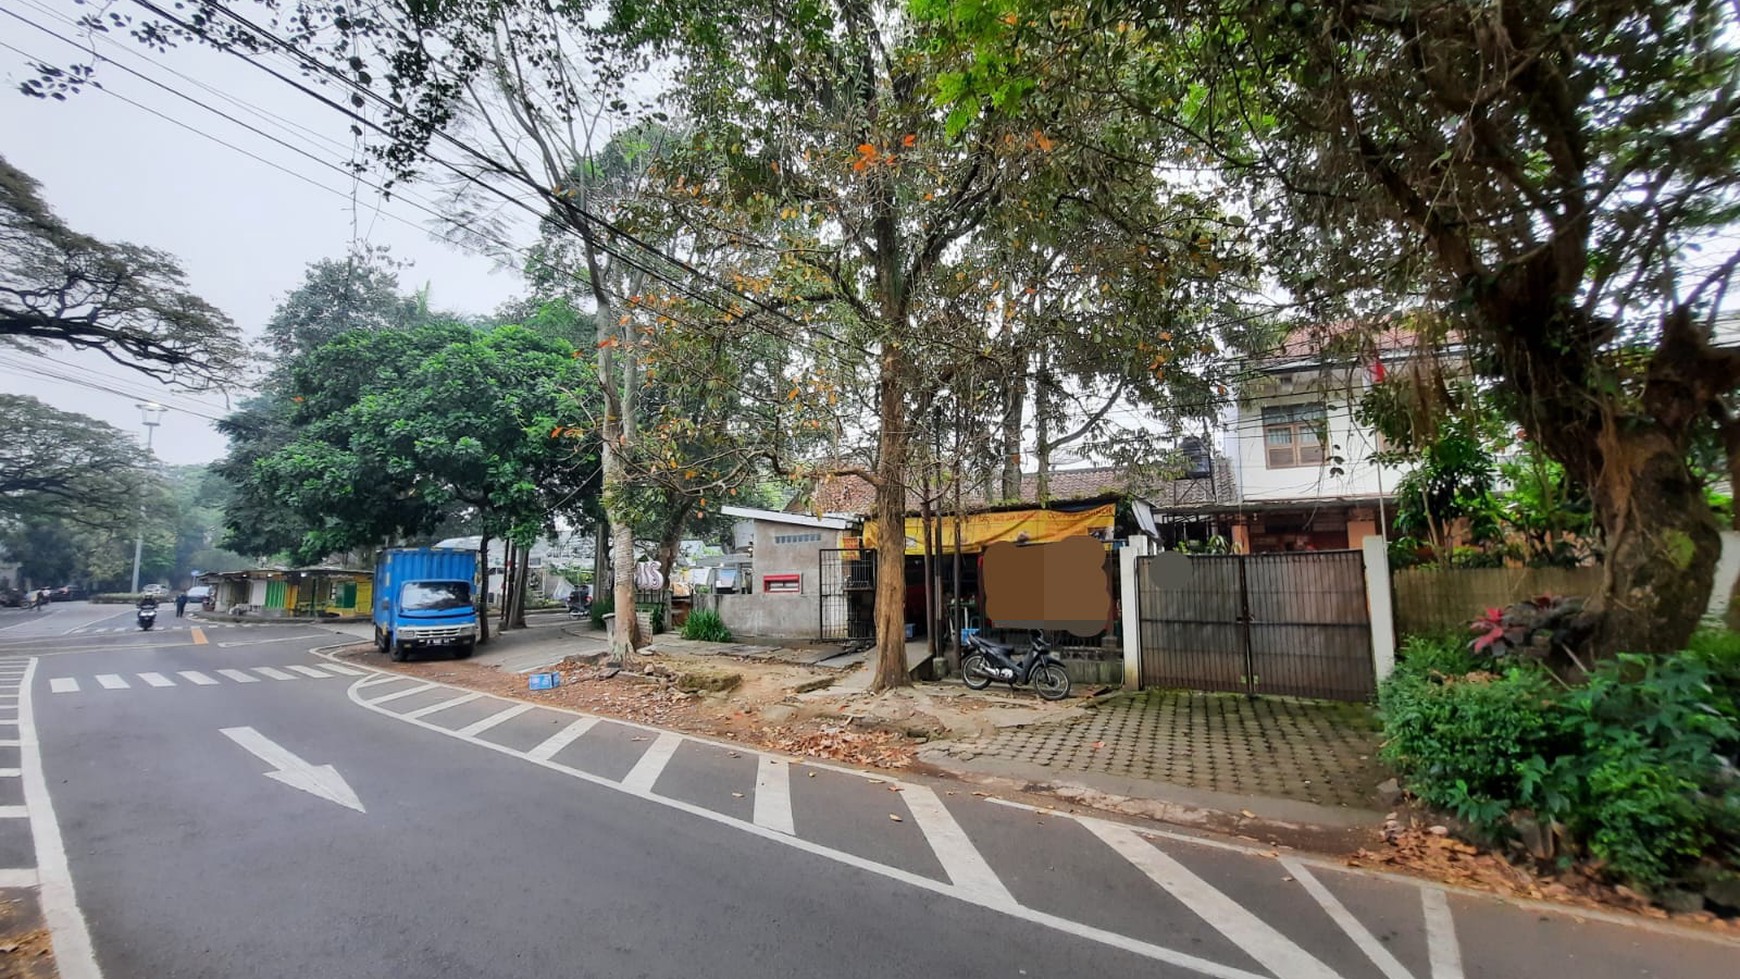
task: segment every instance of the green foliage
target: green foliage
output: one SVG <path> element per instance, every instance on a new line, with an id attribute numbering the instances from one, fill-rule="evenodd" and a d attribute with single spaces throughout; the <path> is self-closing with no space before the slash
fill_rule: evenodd
<path id="1" fill-rule="evenodd" d="M 691 612 L 685 621 L 681 633 L 683 639 L 712 642 L 731 642 L 733 637 L 717 612 L 711 609 L 699 609 Z"/>
<path id="2" fill-rule="evenodd" d="M 666 631 L 666 614 L 664 604 L 652 606 L 649 618 L 650 630 L 652 634 L 657 635 Z"/>
<path id="3" fill-rule="evenodd" d="M 1740 751 L 1740 634 L 1702 632 L 1680 653 L 1662 658 L 1625 655 L 1600 665 L 1585 686 L 1568 689 L 1531 664 L 1512 664 L 1496 674 L 1473 671 L 1478 662 L 1451 640 L 1409 642 L 1396 672 L 1379 691 L 1386 736 L 1383 754 L 1425 803 L 1452 812 L 1487 837 L 1502 838 L 1511 832 L 1511 813 L 1525 810 L 1543 825 L 1558 823 L 1579 853 L 1621 881 L 1653 889 L 1684 881 L 1701 859 L 1740 868 L 1740 781 L 1733 764 Z"/>
<path id="4" fill-rule="evenodd" d="M 0 521 L 63 518 L 75 525 L 88 528 L 134 527 L 141 496 L 153 488 L 157 480 L 147 468 L 148 456 L 133 438 L 110 425 L 88 416 L 56 409 L 34 398 L 0 393 L 0 515 Z"/>
<path id="5" fill-rule="evenodd" d="M 593 630 L 602 630 L 604 626 L 604 616 L 614 611 L 614 597 L 608 589 L 598 588 L 590 608 L 590 617 Z"/>

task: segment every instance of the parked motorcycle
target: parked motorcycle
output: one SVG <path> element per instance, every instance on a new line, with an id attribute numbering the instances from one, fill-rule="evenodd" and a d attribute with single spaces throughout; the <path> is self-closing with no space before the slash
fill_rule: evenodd
<path id="1" fill-rule="evenodd" d="M 966 637 L 962 669 L 964 682 L 970 689 L 983 690 L 994 681 L 1008 682 L 1011 687 L 1029 683 L 1045 700 L 1060 700 L 1069 694 L 1071 686 L 1068 674 L 1062 663 L 1050 654 L 1051 645 L 1042 632 L 1035 630 L 1031 644 L 1023 657 L 1016 658 L 1013 645 L 995 642 L 976 634 Z"/>
<path id="2" fill-rule="evenodd" d="M 148 631 L 153 628 L 158 610 L 155 604 L 142 605 L 138 608 L 136 617 L 138 626 L 142 630 Z"/>

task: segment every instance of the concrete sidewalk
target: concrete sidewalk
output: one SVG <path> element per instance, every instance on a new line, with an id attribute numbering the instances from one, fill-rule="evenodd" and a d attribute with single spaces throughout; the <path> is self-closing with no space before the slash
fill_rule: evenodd
<path id="1" fill-rule="evenodd" d="M 1005 730 L 987 737 L 942 743 L 920 752 L 919 760 L 948 772 L 1015 780 L 1104 805 L 1106 796 L 1153 803 L 1176 810 L 1161 817 L 1170 819 L 1187 810 L 1209 810 L 1326 827 L 1348 827 L 1382 822 L 1378 786 L 1388 775 L 1376 758 L 1380 731 L 1368 705 L 1156 689 L 1111 697 L 1066 721 Z"/>

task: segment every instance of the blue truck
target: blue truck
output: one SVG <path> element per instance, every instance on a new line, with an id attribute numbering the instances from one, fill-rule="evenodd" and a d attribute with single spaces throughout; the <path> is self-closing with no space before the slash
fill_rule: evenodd
<path id="1" fill-rule="evenodd" d="M 472 550 L 448 548 L 402 548 L 385 550 L 378 561 L 374 582 L 374 634 L 376 646 L 396 661 L 405 661 L 413 650 L 450 649 L 459 659 L 471 656 L 479 634 L 479 620 L 474 597 L 478 555 Z"/>

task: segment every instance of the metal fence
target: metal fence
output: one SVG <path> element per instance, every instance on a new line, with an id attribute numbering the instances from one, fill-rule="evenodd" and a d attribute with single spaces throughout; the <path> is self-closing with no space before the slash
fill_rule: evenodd
<path id="1" fill-rule="evenodd" d="M 1247 555 L 1190 556 L 1180 570 L 1156 575 L 1153 555 L 1137 561 L 1142 685 L 1352 700 L 1370 699 L 1375 690 L 1363 557 L 1359 551 L 1321 551 Z"/>

